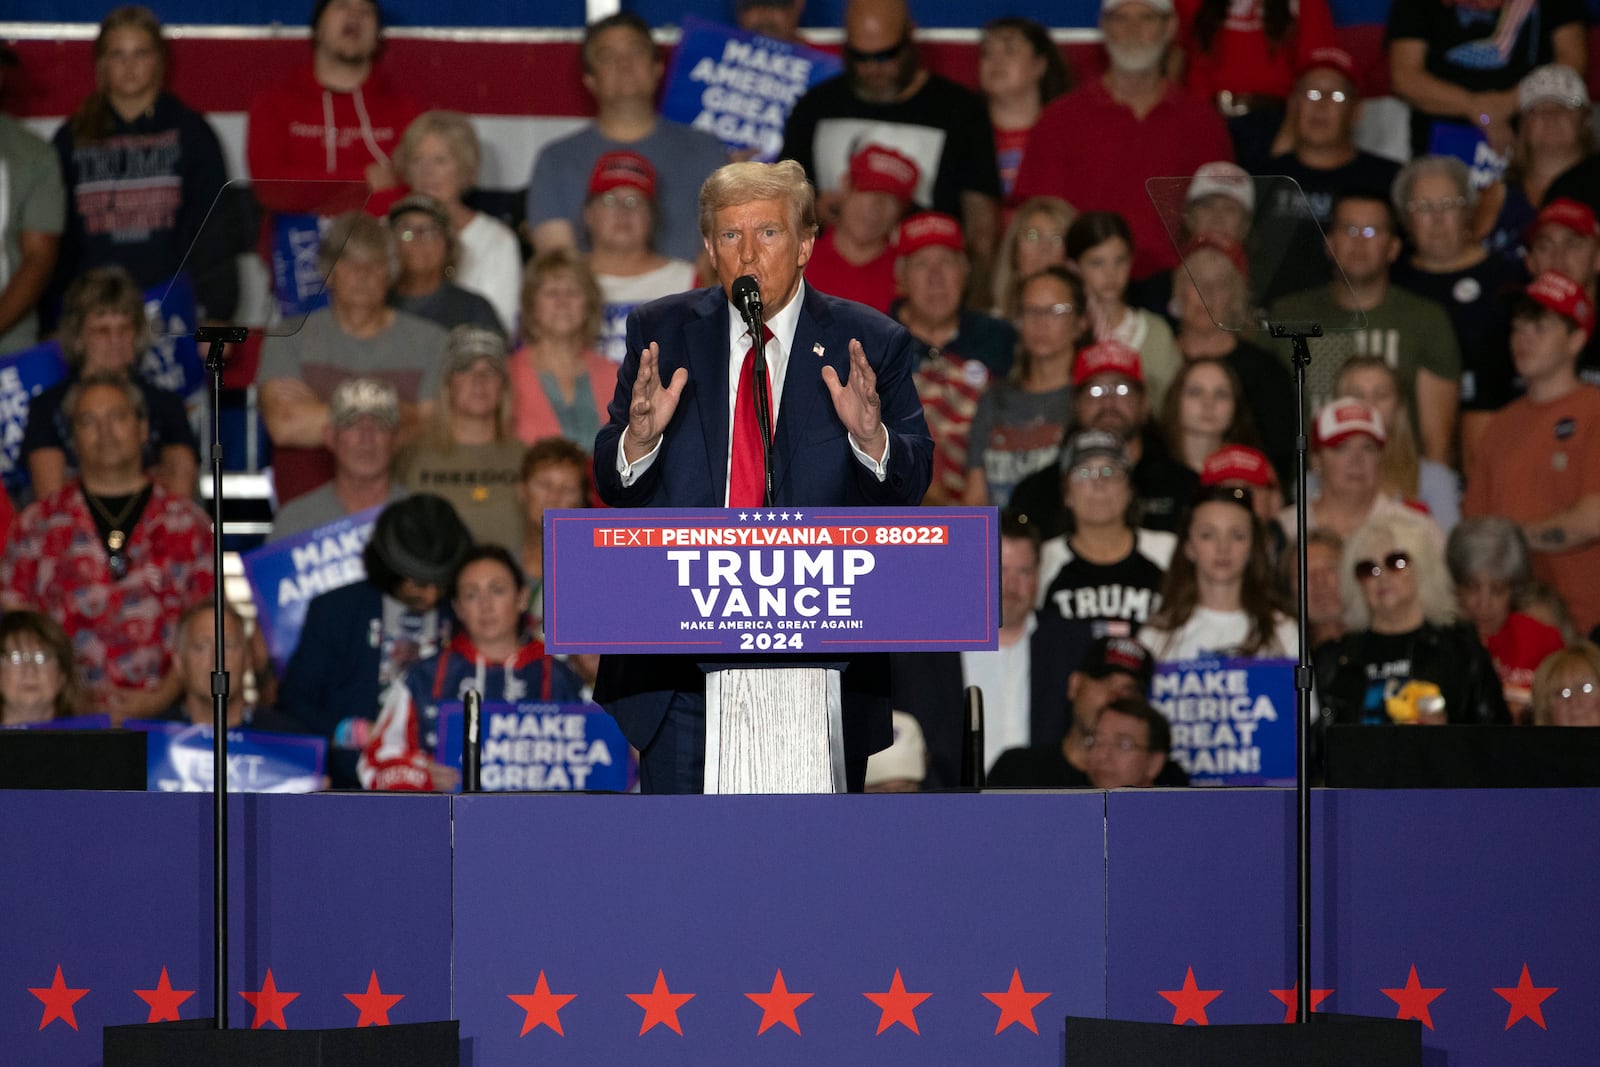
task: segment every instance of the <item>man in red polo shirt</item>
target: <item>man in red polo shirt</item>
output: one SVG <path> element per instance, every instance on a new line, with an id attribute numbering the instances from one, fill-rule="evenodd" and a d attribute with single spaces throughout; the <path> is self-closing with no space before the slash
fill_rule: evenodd
<path id="1" fill-rule="evenodd" d="M 1137 282 L 1178 265 L 1179 259 L 1145 190 L 1146 178 L 1190 176 L 1205 162 L 1234 159 L 1227 129 L 1212 105 L 1163 76 L 1163 63 L 1176 28 L 1172 0 L 1104 0 L 1100 23 L 1109 60 L 1108 72 L 1049 104 L 1034 129 L 1016 179 L 1014 197 L 1019 203 L 1039 194 L 1061 197 L 1080 210 L 1116 211 L 1128 221 L 1135 242 L 1132 278 Z"/>

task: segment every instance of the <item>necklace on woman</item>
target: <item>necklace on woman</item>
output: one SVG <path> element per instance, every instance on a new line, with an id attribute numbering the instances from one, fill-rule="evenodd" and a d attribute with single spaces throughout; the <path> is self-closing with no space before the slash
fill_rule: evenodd
<path id="1" fill-rule="evenodd" d="M 134 493 L 114 517 L 95 495 L 84 489 L 83 495 L 90 505 L 108 525 L 109 531 L 106 540 L 108 549 L 114 553 L 118 552 L 126 545 L 127 537 L 123 528 L 143 494 L 143 490 Z"/>

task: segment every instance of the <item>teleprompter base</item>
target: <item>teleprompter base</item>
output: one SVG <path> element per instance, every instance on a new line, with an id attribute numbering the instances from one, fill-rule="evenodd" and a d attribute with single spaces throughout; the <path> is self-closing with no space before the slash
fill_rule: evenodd
<path id="1" fill-rule="evenodd" d="M 1074 1017 L 1065 1018 L 1065 1067 L 1238 1067 L 1349 1067 L 1422 1067 L 1421 1024 L 1414 1020 L 1392 1020 L 1332 1014 L 1314 1014 L 1308 1025 L 1278 1024 L 1187 1026 Z"/>
<path id="2" fill-rule="evenodd" d="M 215 1029 L 212 1019 L 105 1027 L 103 1034 L 104 1067 L 351 1067 L 451 1067 L 460 1064 L 459 1022 L 454 1020 L 353 1029 L 297 1030 Z"/>

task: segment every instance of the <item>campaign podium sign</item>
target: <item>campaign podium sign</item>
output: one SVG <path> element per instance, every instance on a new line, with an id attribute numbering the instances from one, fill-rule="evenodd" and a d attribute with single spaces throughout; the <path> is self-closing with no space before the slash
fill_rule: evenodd
<path id="1" fill-rule="evenodd" d="M 1294 660 L 1217 657 L 1159 664 L 1151 685 L 1151 703 L 1169 719 L 1172 731 L 1171 757 L 1189 774 L 1192 786 L 1294 786 L 1296 777 Z"/>
<path id="2" fill-rule="evenodd" d="M 850 656 L 868 652 L 985 650 L 999 647 L 999 514 L 994 508 L 773 508 L 756 509 L 619 509 L 547 511 L 544 523 L 546 647 L 551 653 L 671 654 L 692 656 L 707 672 L 706 792 L 836 792 L 844 790 L 840 674 Z"/>
<path id="3" fill-rule="evenodd" d="M 917 508 L 859 509 L 774 507 L 765 509 L 619 509 L 547 511 L 544 524 L 546 648 L 552 653 L 656 653 L 784 659 L 792 654 L 842 656 L 861 652 L 982 650 L 998 648 L 998 516 L 995 508 Z"/>

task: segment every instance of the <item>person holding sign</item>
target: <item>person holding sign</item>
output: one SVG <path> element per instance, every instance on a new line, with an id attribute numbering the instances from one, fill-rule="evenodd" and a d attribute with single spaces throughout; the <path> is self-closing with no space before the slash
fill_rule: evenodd
<path id="1" fill-rule="evenodd" d="M 46 615 L 32 611 L 9 611 L 0 618 L 0 726 L 19 726 L 75 716 L 85 710 L 84 694 L 77 675 L 72 644 L 60 625 Z"/>
<path id="2" fill-rule="evenodd" d="M 341 764 L 338 749 L 360 749 L 385 688 L 417 660 L 434 654 L 448 639 L 451 625 L 442 592 L 472 544 L 471 535 L 447 501 L 423 492 L 389 505 L 379 516 L 361 557 L 366 579 L 316 596 L 307 609 L 299 638 L 279 687 L 279 709 L 303 723 L 310 731 L 333 739 L 335 786 L 353 781 L 353 765 Z"/>
<path id="3" fill-rule="evenodd" d="M 800 165 L 788 160 L 776 164 L 736 163 L 721 168 L 702 186 L 700 218 L 705 247 L 720 284 L 637 307 L 627 321 L 627 352 L 606 423 L 596 438 L 594 470 L 601 498 L 610 506 L 749 507 L 763 504 L 761 432 L 752 428 L 755 384 L 748 332 L 730 300 L 738 278 L 754 277 L 765 312 L 773 431 L 772 503 L 777 506 L 916 506 L 930 484 L 932 443 L 912 379 L 915 358 L 911 336 L 900 325 L 862 305 L 817 293 L 803 282 L 817 230 L 814 192 Z M 595 696 L 617 718 L 630 742 L 641 751 L 641 786 L 648 792 L 701 792 L 704 787 L 704 676 L 689 657 L 603 657 Z M 860 790 L 867 756 L 891 742 L 885 658 L 860 657 L 843 674 L 844 751 L 850 785 Z"/>
<path id="4" fill-rule="evenodd" d="M 379 790 L 453 790 L 459 782 L 459 773 L 437 761 L 440 702 L 462 700 L 468 691 L 477 691 L 486 702 L 576 703 L 582 700 L 580 680 L 566 665 L 545 654 L 543 643 L 527 634 L 524 611 L 526 581 L 510 552 L 497 545 L 480 545 L 468 552 L 451 582 L 450 601 L 462 629 L 443 650 L 415 664 L 386 689 L 380 715 L 358 762 L 358 775 L 364 788 Z"/>
<path id="5" fill-rule="evenodd" d="M 1494 664 L 1470 624 L 1457 624 L 1455 599 L 1435 529 L 1425 517 L 1404 510 L 1371 519 L 1346 540 L 1342 581 L 1348 634 L 1315 650 L 1314 664 L 1322 724 L 1503 724 L 1511 722 Z"/>
<path id="6" fill-rule="evenodd" d="M 1295 655 L 1297 643 L 1295 620 L 1278 609 L 1274 599 L 1272 566 L 1262 522 L 1255 516 L 1253 494 L 1249 489 L 1211 486 L 1199 490 L 1178 531 L 1179 549 L 1174 554 L 1163 585 L 1160 609 L 1140 631 L 1137 640 L 1151 650 L 1159 662 L 1184 661 L 1210 656 L 1281 658 Z"/>

